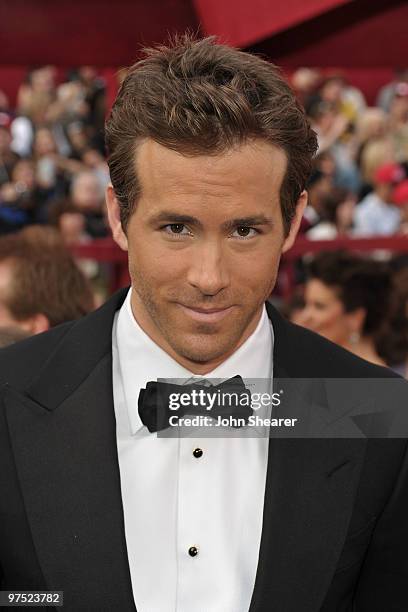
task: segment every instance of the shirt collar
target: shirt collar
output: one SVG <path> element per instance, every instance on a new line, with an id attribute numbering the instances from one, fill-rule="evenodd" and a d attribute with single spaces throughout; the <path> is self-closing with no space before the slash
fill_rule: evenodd
<path id="1" fill-rule="evenodd" d="M 272 371 L 273 341 L 273 330 L 264 305 L 260 320 L 255 330 L 251 335 L 231 356 L 212 371 L 203 376 L 194 374 L 176 361 L 150 338 L 143 330 L 137 322 L 131 308 L 131 288 L 117 315 L 117 320 L 115 325 L 119 364 L 127 410 L 131 434 L 136 434 L 143 426 L 138 413 L 138 400 L 140 389 L 146 387 L 147 382 L 160 378 L 175 379 L 212 378 L 225 380 L 240 373 L 244 380 L 258 378 L 268 378 Z"/>

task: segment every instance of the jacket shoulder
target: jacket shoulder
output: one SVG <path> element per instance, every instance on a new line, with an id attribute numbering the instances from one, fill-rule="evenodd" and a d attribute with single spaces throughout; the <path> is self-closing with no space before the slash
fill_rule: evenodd
<path id="1" fill-rule="evenodd" d="M 363 359 L 312 331 L 289 322 L 285 322 L 287 332 L 288 344 L 293 347 L 292 361 L 297 372 L 295 375 L 300 377 L 351 378 L 381 378 L 398 377 L 398 375 L 388 368 L 371 363 Z"/>
<path id="2" fill-rule="evenodd" d="M 0 387 L 7 384 L 22 391 L 28 384 L 38 373 L 46 361 L 75 322 L 71 321 L 57 326 L 45 332 L 30 337 L 5 348 L 0 349 Z"/>

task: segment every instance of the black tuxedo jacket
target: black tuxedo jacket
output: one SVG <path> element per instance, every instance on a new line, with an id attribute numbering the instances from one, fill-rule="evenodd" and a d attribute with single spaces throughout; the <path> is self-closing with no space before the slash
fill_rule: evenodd
<path id="1" fill-rule="evenodd" d="M 66 612 L 135 611 L 126 547 L 113 409 L 111 336 L 113 316 L 124 300 L 126 290 L 120 291 L 96 312 L 0 351 L 1 393 L 0 428 L 0 582 L 2 590 L 63 590 Z M 406 441 L 401 439 L 270 439 L 260 554 L 250 612 L 315 612 L 319 611 L 402 612 L 408 611 L 408 502 Z M 274 376 L 309 377 L 388 377 L 388 370 L 372 366 L 310 332 L 287 322 L 268 304 L 274 330 Z"/>

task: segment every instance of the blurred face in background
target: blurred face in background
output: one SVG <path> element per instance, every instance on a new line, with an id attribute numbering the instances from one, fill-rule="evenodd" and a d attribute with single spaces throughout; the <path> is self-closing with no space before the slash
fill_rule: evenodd
<path id="1" fill-rule="evenodd" d="M 30 78 L 31 88 L 36 92 L 40 93 L 45 92 L 47 93 L 53 91 L 55 85 L 56 71 L 55 67 L 51 66 L 44 66 L 32 71 Z"/>
<path id="2" fill-rule="evenodd" d="M 335 160 L 333 156 L 330 152 L 326 151 L 320 154 L 316 159 L 316 168 L 322 172 L 325 175 L 329 177 L 333 177 L 336 171 L 336 164 Z"/>
<path id="3" fill-rule="evenodd" d="M 323 100 L 333 104 L 337 104 L 341 101 L 344 87 L 343 80 L 334 78 L 328 80 L 321 88 L 320 93 Z"/>
<path id="4" fill-rule="evenodd" d="M 375 184 L 375 191 L 377 194 L 384 202 L 391 203 L 392 199 L 392 194 L 395 187 L 396 186 L 392 183 L 379 183 Z"/>
<path id="5" fill-rule="evenodd" d="M 38 157 L 40 157 L 56 153 L 56 145 L 54 137 L 51 131 L 47 128 L 41 128 L 36 131 L 33 148 L 34 154 Z"/>
<path id="6" fill-rule="evenodd" d="M 80 77 L 83 82 L 87 83 L 91 83 L 96 79 L 97 75 L 97 71 L 95 67 L 91 66 L 81 66 L 78 71 Z"/>
<path id="7" fill-rule="evenodd" d="M 316 89 L 321 78 L 321 76 L 318 70 L 307 68 L 300 68 L 295 71 L 292 77 L 292 84 L 294 88 L 298 93 L 302 95 L 306 95 L 312 93 Z"/>
<path id="8" fill-rule="evenodd" d="M 323 206 L 323 202 L 325 198 L 331 194 L 333 187 L 332 178 L 328 175 L 322 175 L 319 179 L 314 182 L 309 188 L 309 205 L 312 206 L 317 213 L 320 214 Z"/>
<path id="9" fill-rule="evenodd" d="M 102 211 L 103 195 L 103 191 L 100 183 L 97 177 L 93 172 L 89 171 L 90 172 L 83 172 L 77 175 L 74 180 L 71 191 L 71 196 L 73 204 L 82 212 Z"/>
<path id="10" fill-rule="evenodd" d="M 386 113 L 381 109 L 373 107 L 369 107 L 358 117 L 356 129 L 358 141 L 362 143 L 375 138 L 381 138 L 386 134 L 387 117 Z"/>
<path id="11" fill-rule="evenodd" d="M 301 324 L 309 329 L 342 346 L 347 346 L 350 336 L 354 332 L 360 332 L 359 326 L 355 314 L 346 312 L 335 288 L 327 286 L 321 281 L 317 279 L 311 279 L 306 283 L 305 292 L 305 306 L 301 318 Z"/>
<path id="12" fill-rule="evenodd" d="M 316 128 L 321 135 L 324 135 L 332 130 L 337 118 L 337 112 L 335 107 L 332 103 L 328 103 L 324 102 L 319 105 L 319 110 L 314 119 L 314 124 Z"/>
<path id="13" fill-rule="evenodd" d="M 106 163 L 103 157 L 100 152 L 95 149 L 89 149 L 83 152 L 82 159 L 83 163 L 90 168 L 97 168 L 102 165 L 107 167 Z"/>
<path id="14" fill-rule="evenodd" d="M 58 227 L 65 244 L 75 244 L 81 239 L 85 232 L 86 226 L 86 221 L 84 215 L 79 212 L 69 212 L 62 213 L 58 222 Z"/>
<path id="15" fill-rule="evenodd" d="M 36 181 L 35 168 L 33 162 L 29 160 L 19 160 L 13 168 L 12 177 L 13 182 L 21 185 L 22 189 L 26 190 L 30 190 L 34 189 Z"/>
<path id="16" fill-rule="evenodd" d="M 80 151 L 84 150 L 88 144 L 88 137 L 83 126 L 77 122 L 71 124 L 67 129 L 68 136 L 70 143 L 75 150 Z"/>
<path id="17" fill-rule="evenodd" d="M 352 227 L 354 217 L 355 209 L 357 203 L 357 199 L 355 195 L 350 192 L 345 199 L 339 204 L 336 210 L 336 225 L 340 231 L 345 231 Z"/>
<path id="18" fill-rule="evenodd" d="M 393 119 L 397 121 L 404 122 L 408 121 L 408 92 L 407 95 L 401 96 L 397 95 L 393 98 L 390 109 L 390 115 Z"/>

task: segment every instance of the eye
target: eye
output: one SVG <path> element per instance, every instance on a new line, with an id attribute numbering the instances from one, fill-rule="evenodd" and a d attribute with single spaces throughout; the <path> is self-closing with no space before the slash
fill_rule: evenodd
<path id="1" fill-rule="evenodd" d="M 172 224 L 168 224 L 162 227 L 161 229 L 166 233 L 173 236 L 184 235 L 190 235 L 191 233 L 184 224 L 180 223 L 174 223 Z"/>
<path id="2" fill-rule="evenodd" d="M 242 239 L 246 239 L 255 237 L 256 235 L 260 233 L 257 229 L 246 226 L 238 226 L 234 232 L 233 235 L 235 234 L 238 238 Z"/>

